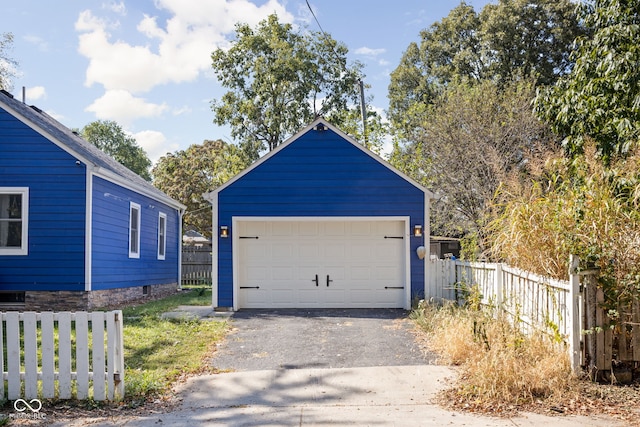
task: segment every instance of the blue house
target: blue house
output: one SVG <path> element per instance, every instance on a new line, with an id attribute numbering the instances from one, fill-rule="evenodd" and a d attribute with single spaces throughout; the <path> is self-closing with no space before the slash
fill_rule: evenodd
<path id="1" fill-rule="evenodd" d="M 213 264 L 213 306 L 220 309 L 267 308 L 409 308 L 413 299 L 424 296 L 428 265 L 424 260 L 425 236 L 429 236 L 429 208 L 431 193 L 320 117 L 307 127 L 225 184 L 204 196 L 213 206 L 214 259 Z"/>
<path id="2" fill-rule="evenodd" d="M 0 90 L 0 309 L 49 310 L 84 310 L 123 304 L 132 301 L 176 292 L 180 282 L 181 218 L 185 207 L 169 197 L 37 108 L 28 106 L 12 97 L 9 93 Z"/>

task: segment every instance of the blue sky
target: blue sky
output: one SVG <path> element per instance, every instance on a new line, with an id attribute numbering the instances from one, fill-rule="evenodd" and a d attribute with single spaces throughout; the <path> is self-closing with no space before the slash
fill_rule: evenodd
<path id="1" fill-rule="evenodd" d="M 21 100 L 22 88 L 26 87 L 26 102 L 41 108 L 70 128 L 81 128 L 95 120 L 115 120 L 137 140 L 154 162 L 163 155 L 209 139 L 222 139 L 232 143 L 229 129 L 214 125 L 210 103 L 224 94 L 211 69 L 210 55 L 213 50 L 227 46 L 234 34 L 234 23 L 246 22 L 253 26 L 275 11 L 282 21 L 319 30 L 304 0 L 123 0 L 23 0 L 3 4 L 0 33 L 11 32 L 15 36 L 10 56 L 18 62 L 18 77 L 14 79 L 12 93 Z M 459 0 L 402 0 L 398 1 L 370 0 L 309 0 L 323 29 L 349 48 L 349 60 L 365 63 L 365 82 L 371 86 L 366 95 L 373 95 L 373 105 L 382 115 L 388 106 L 387 93 L 389 77 L 410 42 L 419 40 L 419 32 L 445 16 L 458 4 Z M 479 12 L 490 0 L 466 0 Z"/>

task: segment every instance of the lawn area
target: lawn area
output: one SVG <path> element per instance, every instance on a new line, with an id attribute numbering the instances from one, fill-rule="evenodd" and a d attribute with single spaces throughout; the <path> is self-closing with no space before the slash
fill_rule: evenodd
<path id="1" fill-rule="evenodd" d="M 199 373 L 214 372 L 208 360 L 214 346 L 224 335 L 227 329 L 227 323 L 223 320 L 166 320 L 161 318 L 162 313 L 173 310 L 180 305 L 211 305 L 211 290 L 195 289 L 160 300 L 133 307 L 123 309 L 124 326 L 125 398 L 128 402 L 144 401 L 161 396 L 169 391 L 171 385 L 181 377 Z"/>

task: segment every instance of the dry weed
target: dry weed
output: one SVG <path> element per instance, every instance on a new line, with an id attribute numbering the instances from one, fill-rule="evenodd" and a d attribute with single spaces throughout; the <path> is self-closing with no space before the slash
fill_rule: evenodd
<path id="1" fill-rule="evenodd" d="M 441 362 L 459 365 L 460 372 L 459 379 L 455 385 L 440 396 L 440 403 L 444 406 L 470 411 L 488 413 L 495 415 L 509 415 L 521 411 L 537 412 L 547 414 L 608 415 L 623 420 L 631 425 L 639 425 L 640 403 L 640 383 L 624 386 L 599 384 L 578 378 L 571 373 L 567 352 L 563 347 L 544 335 L 524 336 L 505 319 L 494 319 L 490 313 L 449 304 L 442 306 L 423 304 L 411 315 L 423 332 L 423 338 L 428 344 L 429 349 L 437 352 L 441 357 Z"/>

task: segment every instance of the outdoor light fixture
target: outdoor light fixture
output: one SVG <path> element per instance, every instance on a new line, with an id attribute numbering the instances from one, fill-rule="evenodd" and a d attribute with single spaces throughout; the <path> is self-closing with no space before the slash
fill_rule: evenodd
<path id="1" fill-rule="evenodd" d="M 422 237 L 423 232 L 422 229 L 422 225 L 414 225 L 413 232 L 414 237 Z"/>
<path id="2" fill-rule="evenodd" d="M 229 233 L 228 226 L 220 226 L 220 237 L 223 238 L 227 238 L 229 237 Z"/>

